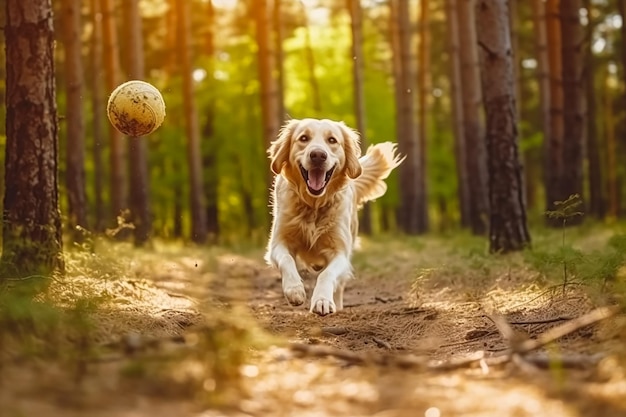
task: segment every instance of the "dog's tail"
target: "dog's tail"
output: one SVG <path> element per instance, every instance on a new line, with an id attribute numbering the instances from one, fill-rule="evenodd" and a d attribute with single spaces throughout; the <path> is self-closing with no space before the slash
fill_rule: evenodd
<path id="1" fill-rule="evenodd" d="M 406 157 L 402 157 L 396 153 L 397 144 L 390 142 L 376 144 L 368 147 L 366 154 L 362 156 L 359 160 L 362 167 L 362 174 L 354 180 L 356 191 L 357 203 L 360 205 L 366 202 L 380 197 L 386 193 L 387 186 L 384 180 L 388 177 L 392 170 L 398 166 Z"/>

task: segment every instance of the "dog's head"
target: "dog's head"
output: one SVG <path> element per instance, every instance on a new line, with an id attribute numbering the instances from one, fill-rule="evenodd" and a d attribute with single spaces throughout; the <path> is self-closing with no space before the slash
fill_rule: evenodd
<path id="1" fill-rule="evenodd" d="M 343 185 L 347 178 L 357 178 L 361 173 L 362 169 L 358 159 L 361 153 L 358 134 L 343 123 L 324 119 L 305 119 L 299 120 L 293 119 L 286 123 L 281 130 L 277 139 L 271 145 L 268 151 L 271 161 L 271 168 L 274 173 L 278 174 L 282 173 L 292 183 L 305 185 L 307 193 L 314 197 L 322 196 L 332 184 Z"/>

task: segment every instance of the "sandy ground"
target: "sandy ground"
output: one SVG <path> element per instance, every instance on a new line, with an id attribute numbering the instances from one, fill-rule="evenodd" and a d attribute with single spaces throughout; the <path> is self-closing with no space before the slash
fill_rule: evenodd
<path id="1" fill-rule="evenodd" d="M 264 345 L 246 348 L 245 360 L 238 369 L 242 377 L 221 407 L 207 405 L 171 381 L 157 383 L 149 378 L 125 378 L 127 358 L 87 362 L 76 383 L 76 361 L 3 360 L 0 377 L 0 417 L 19 416 L 205 416 L 382 416 L 389 417 L 420 416 L 626 416 L 626 356 L 624 352 L 624 319 L 622 315 L 597 325 L 584 327 L 541 349 L 540 353 L 600 361 L 595 365 L 572 369 L 554 364 L 545 370 L 521 362 L 495 366 L 466 366 L 446 371 L 425 369 L 428 364 L 444 363 L 482 353 L 486 359 L 501 355 L 509 347 L 492 320 L 494 312 L 504 317 L 523 341 L 589 311 L 604 300 L 582 285 L 552 285 L 527 268 L 519 255 L 494 261 L 482 255 L 471 256 L 449 249 L 444 239 L 431 239 L 425 246 L 401 241 L 364 242 L 364 249 L 354 257 L 358 277 L 347 288 L 344 311 L 322 318 L 309 313 L 308 306 L 290 307 L 282 295 L 279 274 L 262 263 L 260 250 L 243 255 L 221 251 L 209 260 L 198 252 L 138 257 L 129 266 L 128 275 L 135 278 L 114 283 L 117 303 L 116 320 L 102 319 L 98 333 L 99 343 L 109 343 L 123 335 L 140 335 L 143 340 L 164 340 L 193 331 L 205 306 L 235 314 L 244 310 L 241 320 L 264 330 Z M 331 349 L 332 356 L 317 357 L 319 348 Z M 345 353 L 357 355 L 358 361 L 341 356 Z M 308 295 L 315 282 L 307 280 Z M 401 365 L 402 358 L 409 358 L 410 365 Z"/>

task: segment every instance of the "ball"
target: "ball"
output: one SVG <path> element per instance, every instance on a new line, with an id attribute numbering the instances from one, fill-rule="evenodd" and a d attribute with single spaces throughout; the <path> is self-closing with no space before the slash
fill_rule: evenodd
<path id="1" fill-rule="evenodd" d="M 117 130 L 126 135 L 134 137 L 143 136 L 155 131 L 162 123 L 165 117 L 165 103 L 159 90 L 152 85 L 146 82 L 138 80 L 131 80 L 120 85 L 112 92 L 109 98 L 107 106 L 107 114 L 111 123 Z"/>

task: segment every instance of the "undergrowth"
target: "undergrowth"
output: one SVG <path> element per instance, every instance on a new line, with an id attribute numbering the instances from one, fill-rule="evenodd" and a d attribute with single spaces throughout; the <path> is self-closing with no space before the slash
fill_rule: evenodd
<path id="1" fill-rule="evenodd" d="M 0 286 L 0 385 L 8 383 L 2 376 L 2 369 L 23 367 L 23 372 L 37 372 L 37 364 L 45 363 L 67 374 L 58 385 L 70 384 L 80 397 L 81 389 L 108 364 L 114 364 L 121 382 L 116 389 L 123 393 L 146 390 L 163 395 L 181 395 L 212 405 L 228 403 L 240 394 L 239 369 L 245 362 L 252 347 L 262 339 L 261 333 L 237 306 L 220 307 L 192 302 L 193 294 L 173 294 L 151 283 L 152 275 L 170 267 L 190 282 L 184 281 L 186 289 L 207 284 L 193 280 L 209 279 L 215 268 L 215 252 L 201 248 L 157 244 L 151 249 L 134 249 L 130 245 L 97 238 L 91 238 L 66 250 L 66 276 L 53 278 L 43 291 L 32 292 L 23 281 L 5 280 Z"/>

